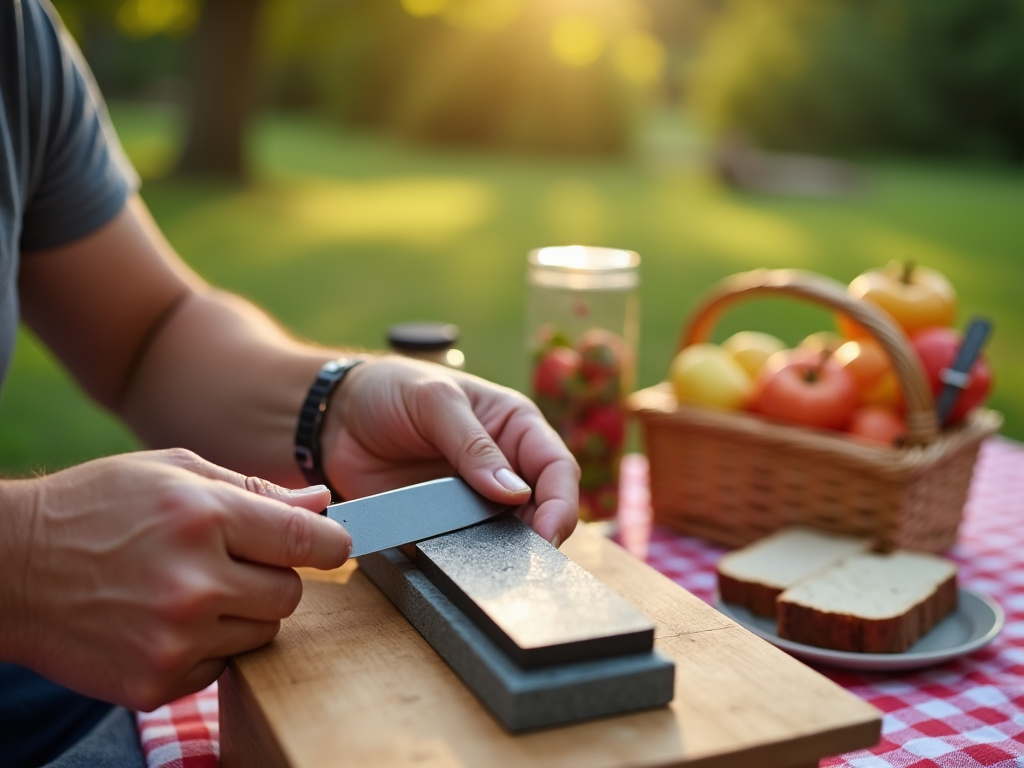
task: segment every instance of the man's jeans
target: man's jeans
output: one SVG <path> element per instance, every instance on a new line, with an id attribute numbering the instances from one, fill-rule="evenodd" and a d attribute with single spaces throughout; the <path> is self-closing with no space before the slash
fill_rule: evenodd
<path id="1" fill-rule="evenodd" d="M 146 762 L 141 748 L 134 715 L 123 707 L 115 707 L 82 739 L 54 761 L 47 764 L 44 768 L 145 768 Z"/>

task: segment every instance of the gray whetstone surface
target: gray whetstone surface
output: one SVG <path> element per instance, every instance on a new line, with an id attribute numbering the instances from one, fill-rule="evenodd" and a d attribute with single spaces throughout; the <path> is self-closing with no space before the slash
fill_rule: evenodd
<path id="1" fill-rule="evenodd" d="M 504 654 L 397 549 L 360 557 L 359 567 L 396 606 L 481 701 L 510 732 L 568 723 L 665 705 L 672 700 L 674 688 L 674 663 L 658 652 L 653 651 L 529 670 L 521 669 Z"/>
<path id="2" fill-rule="evenodd" d="M 559 551 L 517 518 L 506 517 L 416 544 L 415 565 L 519 667 L 533 668 L 652 650 L 655 625 L 637 609 Z"/>

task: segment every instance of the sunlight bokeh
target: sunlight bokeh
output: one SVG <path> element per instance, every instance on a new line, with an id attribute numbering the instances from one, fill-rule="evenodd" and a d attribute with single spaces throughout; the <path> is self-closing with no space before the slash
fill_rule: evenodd
<path id="1" fill-rule="evenodd" d="M 197 0 L 124 0 L 119 6 L 116 16 L 118 27 L 128 37 L 139 39 L 161 34 L 184 35 L 192 31 L 198 21 L 199 9 Z"/>
<path id="2" fill-rule="evenodd" d="M 604 50 L 606 43 L 604 32 L 595 20 L 583 15 L 571 15 L 558 19 L 551 30 L 551 48 L 556 57 L 562 62 L 572 67 L 585 67 L 596 61 Z"/>
<path id="3" fill-rule="evenodd" d="M 659 82 L 663 79 L 666 57 L 664 47 L 654 35 L 641 31 L 631 33 L 619 42 L 616 49 L 616 63 L 620 71 L 627 80 L 642 86 L 649 86 Z"/>

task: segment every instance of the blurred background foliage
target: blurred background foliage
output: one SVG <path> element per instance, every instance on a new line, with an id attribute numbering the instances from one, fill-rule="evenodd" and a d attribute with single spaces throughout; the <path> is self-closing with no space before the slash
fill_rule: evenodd
<path id="1" fill-rule="evenodd" d="M 717 20 L 688 75 L 692 88 L 692 108 L 714 133 L 739 132 L 765 147 L 832 152 L 875 150 L 991 156 L 1024 161 L 1024 3 L 1019 0 L 730 0 Z"/>
<path id="2" fill-rule="evenodd" d="M 640 387 L 663 379 L 680 327 L 697 296 L 724 275 L 758 267 L 800 267 L 848 281 L 863 270 L 908 257 L 946 273 L 961 294 L 960 322 L 980 311 L 997 322 L 989 353 L 997 375 L 993 405 L 1007 415 L 1005 433 L 1024 440 L 1024 303 L 1024 177 L 1021 161 L 1023 0 L 253 0 L 54 0 L 96 74 L 125 147 L 144 179 L 143 196 L 170 240 L 205 278 L 259 302 L 297 334 L 323 342 L 381 348 L 388 324 L 422 318 L 456 322 L 470 371 L 518 389 L 527 382 L 522 332 L 524 254 L 532 247 L 575 242 L 631 248 L 642 254 Z M 0 403 L 0 472 L 53 468 L 138 445 L 117 421 L 90 404 L 30 333 L 23 331 Z M 851 195 L 811 198 L 736 189 L 716 175 L 711 160 L 721 139 L 739 135 L 764 148 L 839 153 L 856 162 L 866 183 Z M 790 343 L 834 323 L 829 314 L 787 303 L 757 302 L 724 317 L 718 337 L 746 328 L 774 332 Z M 234 153 L 238 163 L 183 164 L 190 144 L 213 137 L 206 160 Z"/>
<path id="3" fill-rule="evenodd" d="M 645 96 L 661 84 L 665 66 L 665 47 L 651 32 L 650 10 L 638 0 L 580 0 L 573 2 L 542 0 L 405 0 L 401 2 L 308 0 L 274 4 L 269 10 L 274 22 L 268 25 L 269 96 L 275 103 L 314 107 L 343 122 L 381 129 L 416 141 L 435 144 L 483 145 L 509 149 L 581 153 L 616 153 L 628 147 L 637 109 Z"/>
<path id="4" fill-rule="evenodd" d="M 681 102 L 712 135 L 740 134 L 762 147 L 844 153 L 874 151 L 988 156 L 1024 162 L 1024 0 L 244 0 L 235 4 L 259 14 L 255 44 L 260 59 L 251 93 L 257 104 L 314 111 L 339 122 L 378 129 L 428 144 L 467 144 L 559 153 L 620 153 L 627 150 L 649 105 Z M 184 78 L 216 77 L 216 72 L 188 68 L 192 35 L 226 0 L 55 0 L 70 29 L 79 38 L 104 90 L 114 94 L 181 95 L 189 91 Z M 226 38 L 232 25 L 228 19 L 216 34 Z"/>

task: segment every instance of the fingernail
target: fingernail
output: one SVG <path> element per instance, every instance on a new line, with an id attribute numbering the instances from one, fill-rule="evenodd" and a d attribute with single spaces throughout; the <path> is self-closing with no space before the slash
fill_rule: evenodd
<path id="1" fill-rule="evenodd" d="M 514 493 L 530 490 L 529 486 L 517 475 L 507 468 L 501 468 L 495 472 L 495 478 L 500 485 L 508 491 Z"/>
<path id="2" fill-rule="evenodd" d="M 309 497 L 327 492 L 328 488 L 324 485 L 320 484 L 302 488 L 289 490 L 288 492 L 291 497 Z"/>
<path id="3" fill-rule="evenodd" d="M 562 537 L 560 533 L 556 533 L 552 539 L 551 544 L 557 549 L 562 542 Z"/>

